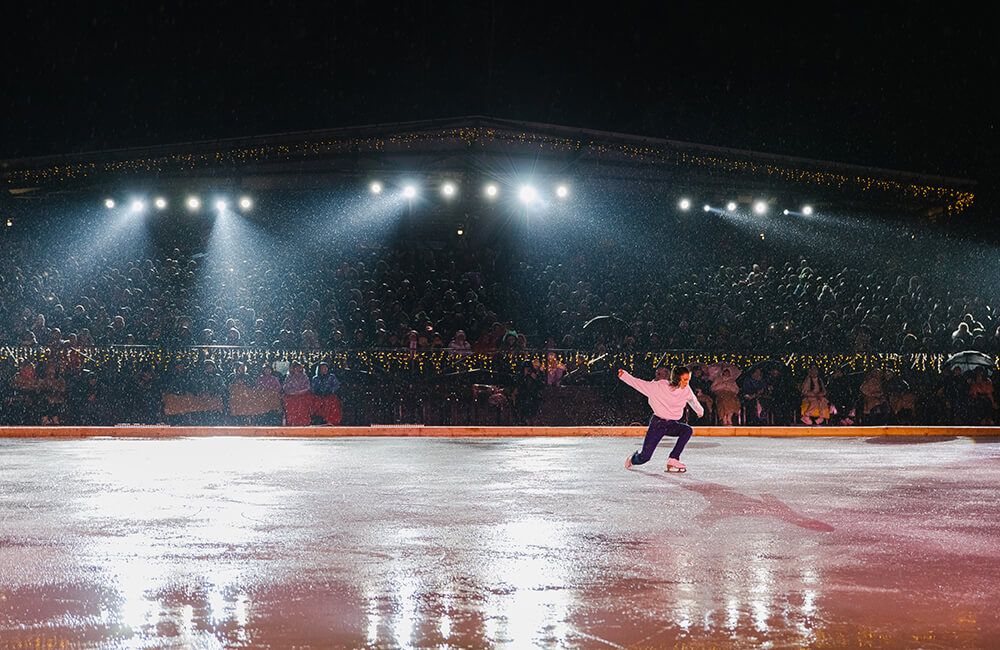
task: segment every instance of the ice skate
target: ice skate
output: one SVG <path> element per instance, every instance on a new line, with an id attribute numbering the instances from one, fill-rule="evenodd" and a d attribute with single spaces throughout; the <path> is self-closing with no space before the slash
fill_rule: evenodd
<path id="1" fill-rule="evenodd" d="M 669 458 L 665 470 L 666 472 L 682 473 L 686 472 L 686 466 L 677 459 Z"/>
<path id="2" fill-rule="evenodd" d="M 633 467 L 632 459 L 632 455 L 630 454 L 627 458 L 625 462 L 625 468 L 630 471 Z"/>

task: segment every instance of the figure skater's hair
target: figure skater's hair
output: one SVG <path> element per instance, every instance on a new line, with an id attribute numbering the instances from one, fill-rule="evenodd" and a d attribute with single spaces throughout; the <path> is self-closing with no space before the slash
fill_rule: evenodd
<path id="1" fill-rule="evenodd" d="M 690 374 L 690 369 L 685 366 L 676 366 L 672 368 L 669 382 L 671 386 L 677 387 L 680 385 L 681 377 L 685 374 Z"/>

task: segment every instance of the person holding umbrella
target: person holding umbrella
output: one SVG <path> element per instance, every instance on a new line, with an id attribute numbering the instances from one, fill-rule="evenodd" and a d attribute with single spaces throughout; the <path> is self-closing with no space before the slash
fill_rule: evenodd
<path id="1" fill-rule="evenodd" d="M 644 440 L 642 449 L 629 456 L 625 463 L 626 470 L 634 466 L 649 462 L 656 447 L 664 436 L 676 436 L 677 440 L 671 453 L 665 469 L 669 472 L 686 472 L 686 466 L 680 462 L 680 456 L 693 431 L 692 427 L 681 421 L 686 406 L 690 406 L 700 418 L 705 412 L 689 386 L 690 370 L 684 366 L 677 366 L 672 369 L 669 381 L 659 373 L 662 369 L 657 370 L 657 381 L 644 381 L 633 376 L 623 369 L 619 369 L 618 375 L 621 380 L 647 397 L 653 412 Z"/>

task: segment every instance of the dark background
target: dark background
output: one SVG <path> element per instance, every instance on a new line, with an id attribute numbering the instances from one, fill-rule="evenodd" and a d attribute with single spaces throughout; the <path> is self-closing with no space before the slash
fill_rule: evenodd
<path id="1" fill-rule="evenodd" d="M 87 6 L 43 2 L 3 10 L 3 91 L 0 97 L 0 159 L 318 128 L 476 114 L 585 127 L 973 179 L 991 186 L 995 161 L 997 49 L 993 41 L 997 15 L 969 12 L 971 5 L 899 3 L 826 11 L 711 3 L 707 8 L 610 3 L 597 10 L 581 10 L 581 3 L 457 3 L 418 1 L 395 4 L 348 2 L 322 7 L 300 2 L 274 2 L 251 12 L 243 2 L 118 3 Z"/>

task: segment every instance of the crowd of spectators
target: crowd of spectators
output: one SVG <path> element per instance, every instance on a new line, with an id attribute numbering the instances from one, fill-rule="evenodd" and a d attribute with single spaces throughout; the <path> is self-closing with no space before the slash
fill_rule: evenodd
<path id="1" fill-rule="evenodd" d="M 206 239 L 186 247 L 161 245 L 113 250 L 81 247 L 79 238 L 27 235 L 8 240 L 0 266 L 0 344 L 53 350 L 132 345 L 175 349 L 202 346 L 336 353 L 349 350 L 439 350 L 457 354 L 569 349 L 598 354 L 669 350 L 779 354 L 798 352 L 853 352 L 946 353 L 969 349 L 1000 352 L 1000 315 L 989 289 L 956 283 L 944 252 L 931 260 L 902 262 L 891 241 L 883 260 L 767 244 L 757 239 L 734 243 L 732 233 L 695 224 L 675 224 L 670 239 L 601 238 L 590 231 L 520 248 L 512 241 L 473 246 L 464 240 L 441 242 L 354 240 L 335 246 L 305 240 L 286 247 L 211 248 Z M 103 384 L 85 362 L 73 371 L 53 363 L 18 370 L 7 389 L 34 393 L 40 422 L 63 422 L 66 412 L 83 413 Z M 836 404 L 837 377 L 801 377 L 809 393 L 801 418 L 810 422 L 855 421 L 879 411 L 879 405 L 844 409 Z M 753 376 L 737 385 L 734 369 L 715 378 L 703 392 L 713 397 L 712 417 L 723 423 L 746 421 L 746 397 L 765 390 Z M 216 395 L 225 403 L 231 384 L 219 373 L 206 372 L 197 376 L 198 394 Z M 134 394 L 144 401 L 157 383 L 138 371 Z M 900 378 L 885 378 L 883 390 L 892 411 L 891 398 Z M 752 412 L 782 413 L 757 398 Z M 237 383 L 256 373 L 232 368 Z"/>
<path id="2" fill-rule="evenodd" d="M 410 348 L 488 351 L 540 348 L 639 350 L 930 352 L 969 350 L 1000 351 L 1000 318 L 985 297 L 934 293 L 919 276 L 869 272 L 850 267 L 822 268 L 807 261 L 691 269 L 676 279 L 652 273 L 631 281 L 614 266 L 573 260 L 540 268 L 521 262 L 517 284 L 498 282 L 494 253 L 389 249 L 319 267 L 295 270 L 269 260 L 228 268 L 220 291 L 207 297 L 197 283 L 215 281 L 202 260 L 175 253 L 162 259 L 138 259 L 102 267 L 93 275 L 82 275 L 81 263 L 71 255 L 55 266 L 1 265 L 0 336 L 5 344 L 32 346 L 152 345 L 157 346 L 227 345 L 282 349 Z M 584 324 L 599 315 L 612 315 L 620 326 L 616 331 L 584 330 Z"/>

